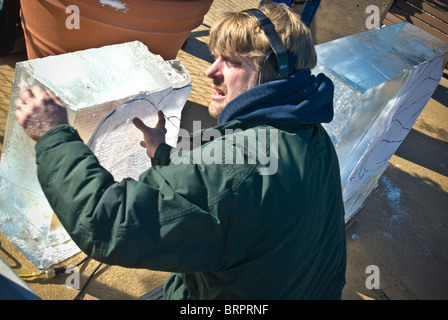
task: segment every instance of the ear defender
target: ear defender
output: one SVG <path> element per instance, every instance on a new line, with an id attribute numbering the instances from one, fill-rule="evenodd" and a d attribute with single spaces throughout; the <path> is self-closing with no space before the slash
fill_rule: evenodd
<path id="1" fill-rule="evenodd" d="M 275 80 L 284 79 L 290 76 L 294 72 L 295 66 L 295 57 L 285 49 L 270 19 L 261 11 L 257 9 L 249 9 L 244 11 L 255 17 L 259 25 L 266 35 L 272 50 L 270 50 L 266 53 L 260 68 L 258 84 L 260 84 Z"/>

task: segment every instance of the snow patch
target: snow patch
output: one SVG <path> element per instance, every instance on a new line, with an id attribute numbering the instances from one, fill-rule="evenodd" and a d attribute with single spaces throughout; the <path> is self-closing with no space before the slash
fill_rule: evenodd
<path id="1" fill-rule="evenodd" d="M 99 0 L 99 2 L 103 5 L 101 6 L 106 6 L 106 5 L 110 6 L 114 8 L 118 11 L 119 10 L 125 10 L 125 12 L 127 11 L 127 7 L 126 4 L 118 0 Z"/>
<path id="2" fill-rule="evenodd" d="M 384 185 L 384 189 L 390 206 L 393 211 L 393 215 L 389 219 L 390 224 L 389 226 L 391 230 L 395 228 L 397 224 L 399 219 L 406 217 L 406 211 L 402 208 L 401 203 L 401 189 L 393 185 L 391 181 L 385 176 L 381 176 L 381 180 Z"/>

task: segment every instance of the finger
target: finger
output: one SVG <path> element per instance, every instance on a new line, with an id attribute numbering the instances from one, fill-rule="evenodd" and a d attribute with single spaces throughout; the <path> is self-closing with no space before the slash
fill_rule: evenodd
<path id="1" fill-rule="evenodd" d="M 24 121 L 25 117 L 21 111 L 20 110 L 16 110 L 15 113 L 14 113 L 17 120 L 20 125 L 22 126 L 24 125 Z"/>
<path id="2" fill-rule="evenodd" d="M 140 118 L 136 117 L 132 119 L 133 124 L 140 130 L 143 132 L 149 128 L 143 123 L 143 122 Z"/>
<path id="3" fill-rule="evenodd" d="M 144 148 L 147 148 L 147 146 L 145 142 L 144 141 L 140 141 L 140 146 Z"/>
<path id="4" fill-rule="evenodd" d="M 24 103 L 23 99 L 18 99 L 15 101 L 15 105 L 16 109 L 20 109 L 25 106 L 26 106 L 25 101 Z"/>
<path id="5" fill-rule="evenodd" d="M 19 94 L 21 99 L 26 100 L 28 100 L 34 97 L 32 91 L 27 88 L 25 88 L 19 91 L 21 92 Z"/>
<path id="6" fill-rule="evenodd" d="M 159 110 L 158 113 L 158 122 L 156 126 L 156 127 L 161 128 L 165 128 L 166 121 L 163 111 Z"/>
<path id="7" fill-rule="evenodd" d="M 32 95 L 33 94 L 37 99 L 41 99 L 45 97 L 46 93 L 46 91 L 41 87 L 37 85 L 36 85 L 31 88 Z"/>

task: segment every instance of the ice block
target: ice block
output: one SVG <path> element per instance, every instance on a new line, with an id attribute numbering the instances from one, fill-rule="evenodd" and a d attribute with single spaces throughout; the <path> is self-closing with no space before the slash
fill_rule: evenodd
<path id="1" fill-rule="evenodd" d="M 79 251 L 53 213 L 39 185 L 36 172 L 34 143 L 23 131 L 14 116 L 15 107 L 14 103 L 21 89 L 38 84 L 53 91 L 62 101 L 68 112 L 70 124 L 77 129 L 81 137 L 91 148 L 97 156 L 102 165 L 112 172 L 117 181 L 125 177 L 138 178 L 138 174 L 149 168 L 150 162 L 144 149 L 139 145 L 142 135 L 129 120 L 138 115 L 148 125 L 153 125 L 157 120 L 157 110 L 163 110 L 167 118 L 168 142 L 175 146 L 179 129 L 182 110 L 188 98 L 191 88 L 191 78 L 187 71 L 179 60 L 164 61 L 160 56 L 152 54 L 141 42 L 136 41 L 127 43 L 21 62 L 16 65 L 0 168 L 0 231 L 32 262 L 39 268 L 46 268 L 66 259 Z M 105 152 L 105 150 L 112 151 L 117 144 L 121 149 L 121 153 Z"/>
<path id="2" fill-rule="evenodd" d="M 335 95 L 334 99 L 335 117 L 331 123 L 324 125 L 335 146 L 340 162 L 344 201 L 347 221 L 358 211 L 386 168 L 390 159 L 411 129 L 417 118 L 431 97 L 441 78 L 446 61 L 447 43 L 408 23 L 400 23 L 331 41 L 316 46 L 318 64 L 313 73 L 323 72 L 332 79 L 335 85 Z"/>

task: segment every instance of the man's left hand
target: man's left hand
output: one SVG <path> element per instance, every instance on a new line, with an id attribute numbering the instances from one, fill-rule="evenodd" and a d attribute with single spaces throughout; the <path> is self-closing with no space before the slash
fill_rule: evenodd
<path id="1" fill-rule="evenodd" d="M 146 148 L 147 154 L 150 158 L 154 158 L 156 151 L 160 145 L 160 144 L 165 143 L 165 136 L 167 132 L 165 125 L 166 122 L 163 111 L 159 110 L 157 116 L 158 114 L 158 120 L 157 124 L 153 129 L 145 125 L 142 120 L 137 117 L 132 120 L 134 124 L 143 134 L 144 140 L 140 142 L 140 145 L 145 148 Z"/>
<path id="2" fill-rule="evenodd" d="M 34 86 L 30 89 L 22 89 L 20 92 L 20 99 L 16 100 L 15 105 L 17 109 L 15 115 L 19 123 L 25 131 L 33 140 L 37 141 L 48 131 L 54 127 L 61 124 L 68 124 L 67 113 L 65 108 L 59 99 L 55 95 L 54 93 L 39 86 Z"/>

